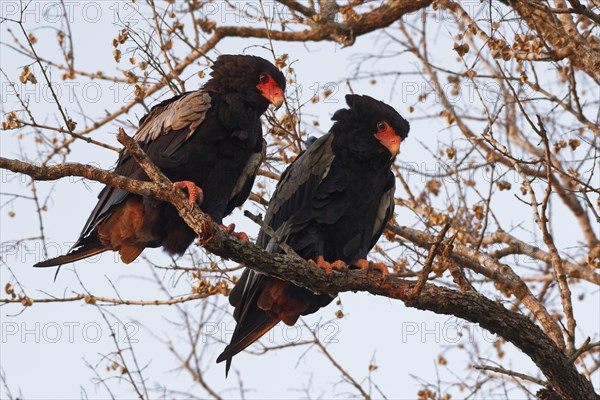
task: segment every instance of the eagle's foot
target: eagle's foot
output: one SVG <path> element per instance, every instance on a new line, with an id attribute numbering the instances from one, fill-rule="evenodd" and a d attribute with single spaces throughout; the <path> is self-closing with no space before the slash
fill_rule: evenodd
<path id="1" fill-rule="evenodd" d="M 309 263 L 316 267 L 325 271 L 327 275 L 332 275 L 334 269 L 338 270 L 342 270 L 347 268 L 347 264 L 340 260 L 337 260 L 331 263 L 325 261 L 323 257 L 319 256 L 316 261 L 312 260 L 308 260 Z"/>
<path id="2" fill-rule="evenodd" d="M 375 270 L 379 271 L 382 275 L 382 276 L 386 276 L 388 274 L 388 270 L 387 266 L 383 263 L 370 261 L 366 259 L 360 259 L 354 263 L 355 266 L 361 269 L 369 271 L 370 270 Z"/>
<path id="3" fill-rule="evenodd" d="M 178 181 L 173 183 L 173 188 L 175 188 L 183 190 L 187 190 L 189 196 L 189 200 L 190 204 L 198 203 L 200 205 L 203 201 L 203 190 L 194 183 L 190 181 L 184 181 Z"/>
<path id="4" fill-rule="evenodd" d="M 247 234 L 243 232 L 234 232 L 235 226 L 234 222 L 233 223 L 228 225 L 229 226 L 219 225 L 219 226 L 230 235 L 235 237 L 239 239 L 240 241 L 245 242 L 249 242 L 249 238 Z"/>

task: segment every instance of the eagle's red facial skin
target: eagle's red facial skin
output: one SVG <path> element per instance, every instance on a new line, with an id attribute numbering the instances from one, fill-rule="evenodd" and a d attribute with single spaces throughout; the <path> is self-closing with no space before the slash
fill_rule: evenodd
<path id="1" fill-rule="evenodd" d="M 393 128 L 386 122 L 383 121 L 378 123 L 378 132 L 373 136 L 381 142 L 382 146 L 383 145 L 389 150 L 392 155 L 392 159 L 396 156 L 399 151 L 400 147 L 401 139 L 395 132 Z"/>
<path id="2" fill-rule="evenodd" d="M 262 73 L 259 77 L 259 83 L 256 87 L 267 100 L 274 105 L 277 109 L 283 104 L 284 98 L 283 90 L 279 87 L 275 81 L 270 75 L 266 73 Z"/>

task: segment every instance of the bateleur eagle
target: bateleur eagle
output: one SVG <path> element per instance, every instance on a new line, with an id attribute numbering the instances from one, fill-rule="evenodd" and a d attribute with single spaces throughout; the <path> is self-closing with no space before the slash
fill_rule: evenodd
<path id="1" fill-rule="evenodd" d="M 201 200 L 200 208 L 218 223 L 246 200 L 252 188 L 257 171 L 264 158 L 266 145 L 263 139 L 260 117 L 272 103 L 278 108 L 284 100 L 285 77 L 273 64 L 259 57 L 246 55 L 223 55 L 218 57 L 212 67 L 211 78 L 201 89 L 176 96 L 155 106 L 141 120 L 134 138 L 150 158 L 177 187 L 189 190 L 190 201 Z M 99 200 L 88 219 L 78 240 L 67 254 L 35 264 L 36 267 L 55 266 L 79 260 L 109 250 L 118 251 L 123 262 L 129 263 L 135 260 L 146 247 L 163 247 L 168 253 L 182 255 L 194 239 L 196 235 L 179 216 L 175 208 L 167 203 L 133 194 L 107 185 L 99 195 Z M 122 151 L 114 173 L 149 182 L 148 177 L 127 151 Z"/>
<path id="2" fill-rule="evenodd" d="M 367 96 L 347 95 L 346 100 L 349 108 L 336 111 L 331 119 L 335 122 L 328 133 L 315 141 L 285 170 L 270 202 L 264 222 L 275 231 L 279 239 L 287 244 L 301 256 L 331 274 L 332 269 L 351 265 L 361 268 L 374 267 L 387 274 L 384 264 L 373 264 L 365 259 L 369 251 L 377 242 L 394 210 L 395 179 L 391 167 L 402 142 L 407 136 L 410 125 L 391 106 Z M 276 278 L 246 269 L 230 294 L 229 301 L 235 308 L 233 315 L 237 323 L 230 343 L 216 361 L 227 361 L 226 374 L 230 368 L 232 357 L 247 347 L 281 321 L 291 326 L 295 324 L 300 315 L 311 314 L 330 303 L 333 298 L 326 294 L 317 294 Z M 282 253 L 281 247 L 262 229 L 256 243 L 271 253 Z"/>

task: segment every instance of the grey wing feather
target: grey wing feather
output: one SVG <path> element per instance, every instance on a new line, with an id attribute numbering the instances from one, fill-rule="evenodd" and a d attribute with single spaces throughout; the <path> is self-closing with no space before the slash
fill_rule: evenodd
<path id="1" fill-rule="evenodd" d="M 294 210 L 305 206 L 327 175 L 335 157 L 331 147 L 334 135 L 326 134 L 310 145 L 307 150 L 298 157 L 283 173 L 270 202 L 265 219 L 265 223 L 275 230 L 281 240 L 285 241 L 294 225 Z M 262 229 L 257 240 L 257 244 L 271 251 L 277 251 L 278 246 Z"/>
<path id="2" fill-rule="evenodd" d="M 268 224 L 271 217 L 277 213 L 282 205 L 288 201 L 296 192 L 298 188 L 308 181 L 311 176 L 316 176 L 319 182 L 325 178 L 335 157 L 331 147 L 333 139 L 333 135 L 327 134 L 312 143 L 304 153 L 293 164 L 294 167 L 289 166 L 287 172 L 282 176 L 272 200 L 269 206 L 269 211 L 264 221 Z"/>
<path id="3" fill-rule="evenodd" d="M 150 112 L 140 120 L 140 126 L 133 137 L 144 148 L 151 142 L 171 132 L 187 128 L 187 135 L 184 141 L 190 137 L 204 120 L 205 116 L 211 105 L 211 98 L 209 93 L 201 89 L 196 91 L 183 94 L 168 100 L 152 108 Z M 106 186 L 100 194 L 98 202 L 87 221 L 78 241 L 83 239 L 104 219 L 111 208 L 120 203 L 127 197 L 128 193 L 122 190 Z M 141 179 L 145 176 L 142 170 L 138 168 L 137 164 L 128 159 L 127 153 L 121 153 L 115 172 L 132 178 Z"/>
<path id="4" fill-rule="evenodd" d="M 205 116 L 211 105 L 211 98 L 208 92 L 200 90 L 181 95 L 177 100 L 168 103 L 163 106 L 156 106 L 151 111 L 143 120 L 134 137 L 138 142 L 147 142 L 157 139 L 161 134 L 165 135 L 171 132 L 183 129 L 187 127 L 188 132 L 186 139 L 190 137 L 204 120 Z"/>
<path id="5" fill-rule="evenodd" d="M 246 185 L 249 179 L 253 179 L 256 175 L 260 166 L 263 162 L 266 157 L 267 142 L 263 139 L 262 150 L 261 151 L 250 156 L 231 194 L 231 198 L 238 196 L 242 191 Z"/>
<path id="6" fill-rule="evenodd" d="M 395 205 L 395 201 L 394 197 L 395 193 L 395 185 L 391 185 L 393 186 L 386 192 L 382 195 L 376 216 L 376 219 L 373 226 L 373 230 L 371 238 L 370 248 L 372 248 L 377 242 L 383 232 L 384 231 L 388 221 L 392 218 L 394 210 Z"/>

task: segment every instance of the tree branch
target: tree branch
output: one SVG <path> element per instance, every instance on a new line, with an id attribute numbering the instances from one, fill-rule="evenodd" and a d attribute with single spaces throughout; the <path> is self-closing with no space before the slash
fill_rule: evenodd
<path id="1" fill-rule="evenodd" d="M 242 242 L 221 229 L 195 205 L 191 205 L 183 193 L 172 191 L 169 185 L 138 181 L 90 166 L 79 164 L 66 164 L 50 167 L 40 167 L 19 161 L 0 157 L 0 168 L 26 174 L 37 180 L 53 180 L 68 176 L 79 176 L 97 181 L 144 196 L 149 196 L 171 202 L 178 210 L 181 216 L 196 233 L 207 250 L 223 258 L 239 262 L 252 269 L 288 281 L 317 293 L 336 293 L 350 291 L 361 291 L 403 301 L 407 306 L 440 314 L 452 315 L 475 323 L 512 343 L 530 357 L 543 373 L 554 390 L 564 398 L 596 398 L 592 384 L 579 374 L 569 359 L 544 332 L 525 316 L 512 312 L 499 303 L 474 292 L 461 292 L 425 283 L 419 296 L 412 297 L 416 282 L 391 276 L 383 277 L 358 270 L 335 272 L 333 280 L 323 271 L 310 265 L 306 260 L 285 254 L 272 254 L 251 243 Z"/>

